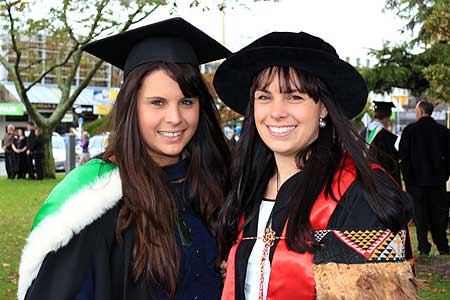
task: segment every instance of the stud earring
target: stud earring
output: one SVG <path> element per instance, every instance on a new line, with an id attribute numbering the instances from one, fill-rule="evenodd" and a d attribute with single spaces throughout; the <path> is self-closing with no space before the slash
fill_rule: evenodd
<path id="1" fill-rule="evenodd" d="M 319 120 L 319 127 L 322 128 L 326 127 L 326 121 L 321 117 Z"/>

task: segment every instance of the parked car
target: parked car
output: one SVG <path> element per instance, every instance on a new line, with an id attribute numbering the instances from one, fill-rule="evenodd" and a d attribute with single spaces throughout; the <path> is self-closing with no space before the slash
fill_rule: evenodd
<path id="1" fill-rule="evenodd" d="M 106 134 L 92 136 L 89 140 L 89 152 L 91 157 L 93 157 L 104 152 L 109 143 L 109 133 L 104 133 Z"/>
<path id="2" fill-rule="evenodd" d="M 64 171 L 65 167 L 66 157 L 66 146 L 63 138 L 59 134 L 54 132 L 52 136 L 52 152 L 55 163 L 55 166 L 56 170 L 60 171 Z"/>

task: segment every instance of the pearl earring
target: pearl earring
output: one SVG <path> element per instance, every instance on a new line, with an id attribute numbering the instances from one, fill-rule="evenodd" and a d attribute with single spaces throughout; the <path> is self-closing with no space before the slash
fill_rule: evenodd
<path id="1" fill-rule="evenodd" d="M 326 121 L 321 117 L 319 120 L 319 127 L 322 128 L 326 127 Z"/>

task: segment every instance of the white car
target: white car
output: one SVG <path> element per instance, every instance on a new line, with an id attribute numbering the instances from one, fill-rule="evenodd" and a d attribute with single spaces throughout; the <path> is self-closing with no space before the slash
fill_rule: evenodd
<path id="1" fill-rule="evenodd" d="M 52 138 L 52 152 L 55 163 L 55 167 L 57 171 L 58 170 L 62 171 L 65 169 L 66 155 L 66 147 L 64 139 L 58 134 L 57 133 L 53 133 Z"/>

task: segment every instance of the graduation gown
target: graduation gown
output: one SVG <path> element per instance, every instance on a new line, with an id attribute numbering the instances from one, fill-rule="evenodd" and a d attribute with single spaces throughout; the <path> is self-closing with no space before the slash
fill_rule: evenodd
<path id="1" fill-rule="evenodd" d="M 367 141 L 369 142 L 371 151 L 374 153 L 375 157 L 380 164 L 396 181 L 401 186 L 401 179 L 399 163 L 399 153 L 395 146 L 398 137 L 384 128 L 380 128 L 379 132 L 376 135 L 371 141 Z M 365 128 L 361 133 L 362 137 L 367 140 L 368 133 L 367 132 L 368 128 Z"/>
<path id="2" fill-rule="evenodd" d="M 411 264 L 408 260 L 412 258 L 412 252 L 407 238 L 406 223 L 404 230 L 396 233 L 390 232 L 375 214 L 368 203 L 366 194 L 356 179 L 354 165 L 350 160 L 344 166 L 341 178 L 337 173 L 333 182 L 333 190 L 339 201 L 337 202 L 321 194 L 314 204 L 310 217 L 314 232 L 314 238 L 323 246 L 311 253 L 298 253 L 288 249 L 284 239 L 276 239 L 268 254 L 271 266 L 267 299 L 281 299 L 285 300 L 296 299 L 312 300 L 317 299 L 390 299 L 394 292 L 402 296 L 397 299 L 416 299 L 417 293 L 416 285 Z M 256 236 L 258 220 L 254 218 L 241 232 L 228 257 L 227 273 L 222 300 L 245 300 L 244 289 L 247 263 L 256 240 L 244 239 Z M 288 212 L 287 201 L 297 185 L 308 180 L 300 172 L 288 179 L 279 190 L 272 214 L 272 228 L 278 237 L 285 237 Z M 393 184 L 391 188 L 401 193 Z M 379 169 L 375 172 L 385 172 Z"/>
<path id="3" fill-rule="evenodd" d="M 88 299 L 103 300 L 117 299 L 128 300 L 168 299 L 167 295 L 156 286 L 141 279 L 135 282 L 131 276 L 132 260 L 132 251 L 135 234 L 133 225 L 127 228 L 123 234 L 123 244 L 119 244 L 115 237 L 115 229 L 119 210 L 122 203 L 121 184 L 118 170 L 114 165 L 95 159 L 71 172 L 52 192 L 38 214 L 32 231 L 23 252 L 19 273 L 19 299 L 37 299 L 56 300 L 71 299 L 84 300 Z M 177 197 L 177 205 L 183 218 L 189 242 L 182 241 L 179 230 L 176 235 L 180 253 L 180 270 L 176 295 L 176 299 L 220 299 L 222 280 L 215 267 L 217 252 L 215 238 L 208 232 L 194 206 L 183 200 L 188 198 L 187 182 L 171 184 Z M 164 170 L 172 182 L 186 176 L 187 162 L 183 161 Z"/>

